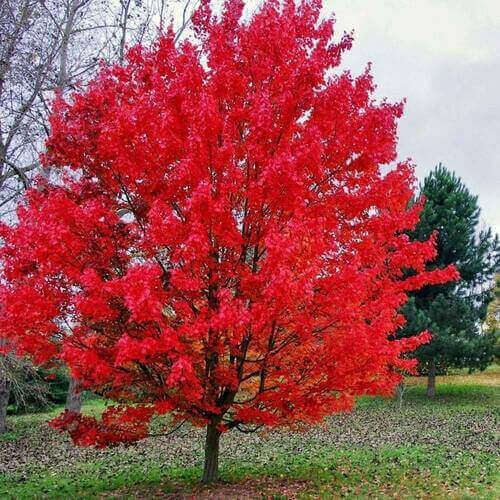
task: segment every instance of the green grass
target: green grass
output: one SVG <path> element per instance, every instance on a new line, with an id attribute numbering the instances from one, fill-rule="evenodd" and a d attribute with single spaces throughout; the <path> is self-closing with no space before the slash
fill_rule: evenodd
<path id="1" fill-rule="evenodd" d="M 293 457 L 284 457 L 269 467 L 243 467 L 239 465 L 227 466 L 222 470 L 222 477 L 231 482 L 241 481 L 249 476 L 256 478 L 264 476 L 302 480 L 310 482 L 304 494 L 322 494 L 330 497 L 335 494 L 357 498 L 364 496 L 391 495 L 420 496 L 446 494 L 454 491 L 467 490 L 475 495 L 482 494 L 487 497 L 492 488 L 496 478 L 496 460 L 488 453 L 450 452 L 442 447 L 406 446 L 397 448 L 382 447 L 378 449 L 332 450 L 322 450 L 316 456 L 300 455 Z"/>
<path id="2" fill-rule="evenodd" d="M 395 448 L 363 449 L 347 450 L 322 449 L 314 456 L 307 454 L 284 456 L 268 465 L 252 464 L 245 462 L 223 462 L 221 469 L 221 481 L 228 483 L 241 483 L 247 487 L 253 480 L 261 486 L 262 493 L 275 493 L 276 480 L 282 485 L 300 485 L 302 497 L 319 496 L 327 498 L 337 495 L 347 498 L 380 497 L 444 497 L 451 496 L 477 498 L 497 498 L 500 493 L 497 474 L 498 460 L 491 453 L 451 451 L 442 447 L 406 446 Z M 96 461 L 82 464 L 67 471 L 32 476 L 13 484 L 12 480 L 0 483 L 0 496 L 10 498 L 92 498 L 101 493 L 118 490 L 122 498 L 132 496 L 143 497 L 150 491 L 199 493 L 203 491 L 197 484 L 201 473 L 201 467 L 171 467 L 164 469 L 157 464 L 146 462 L 122 465 L 118 471 L 114 468 L 109 469 L 106 462 Z"/>
<path id="3" fill-rule="evenodd" d="M 439 412 L 452 411 L 450 412 L 466 409 L 473 409 L 479 411 L 500 410 L 500 387 L 489 386 L 478 384 L 469 384 L 465 385 L 450 383 L 442 383 L 439 386 L 436 398 L 430 399 L 425 396 L 425 387 L 421 385 L 411 385 L 405 388 L 402 405 L 407 406 L 411 406 L 418 405 L 419 407 L 434 408 Z M 380 397 L 372 397 L 364 396 L 358 400 L 358 407 L 373 407 L 377 406 L 381 407 L 387 405 L 387 399 Z"/>
<path id="4" fill-rule="evenodd" d="M 189 494 L 201 496 L 211 493 L 220 497 L 235 497 L 308 498 L 500 498 L 499 479 L 498 427 L 499 403 L 498 369 L 471 376 L 460 373 L 439 380 L 437 399 L 429 401 L 425 398 L 422 380 L 410 380 L 401 408 L 395 400 L 379 398 L 361 398 L 355 411 L 331 417 L 323 427 L 315 427 L 305 433 L 294 433 L 281 430 L 258 436 L 233 433 L 223 436 L 221 447 L 221 482 L 207 491 L 198 484 L 202 463 L 203 431 L 187 428 L 169 438 L 149 439 L 132 446 L 101 450 L 75 448 L 66 437 L 46 427 L 45 421 L 58 414 L 58 408 L 47 413 L 11 417 L 12 430 L 0 438 L 0 498 L 95 498 L 109 495 L 121 498 L 149 498 L 155 495 L 172 495 Z M 85 403 L 85 413 L 98 414 L 104 407 L 104 401 L 90 400 Z"/>
<path id="5" fill-rule="evenodd" d="M 307 455 L 285 456 L 271 465 L 249 464 L 244 462 L 224 463 L 221 469 L 221 478 L 223 482 L 248 484 L 249 480 L 261 481 L 265 477 L 263 492 L 267 489 L 273 494 L 274 482 L 268 479 L 283 481 L 285 477 L 291 485 L 303 481 L 303 497 L 320 495 L 329 498 L 334 495 L 352 498 L 400 495 L 406 497 L 468 495 L 472 498 L 498 498 L 499 491 L 495 489 L 497 462 L 493 456 L 487 453 L 451 452 L 441 447 L 406 446 L 394 449 L 321 450 L 316 456 Z M 148 463 L 126 465 L 118 472 L 107 469 L 105 462 L 90 462 L 60 473 L 34 476 L 16 484 L 1 484 L 0 491 L 1 496 L 16 498 L 93 498 L 102 492 L 120 490 L 120 496 L 141 496 L 153 490 L 164 492 L 200 492 L 197 482 L 201 472 L 200 467 L 162 469 L 158 464 Z"/>

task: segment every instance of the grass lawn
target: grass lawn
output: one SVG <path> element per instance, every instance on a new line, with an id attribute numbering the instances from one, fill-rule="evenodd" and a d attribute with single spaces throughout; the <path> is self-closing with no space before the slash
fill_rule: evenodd
<path id="1" fill-rule="evenodd" d="M 173 498 L 198 496 L 208 498 L 500 498 L 499 465 L 500 368 L 494 367 L 481 374 L 468 375 L 462 372 L 438 379 L 436 400 L 430 401 L 424 397 L 425 380 L 416 378 L 409 379 L 402 407 L 396 400 L 362 397 L 354 411 L 332 417 L 324 425 L 300 434 L 281 430 L 261 435 L 244 435 L 234 432 L 224 435 L 221 441 L 221 483 L 209 489 L 198 486 L 202 463 L 203 430 L 183 428 L 176 434 L 162 438 L 151 438 L 131 446 L 121 446 L 106 450 L 75 448 L 66 437 L 47 427 L 46 421 L 59 413 L 60 409 L 45 413 L 10 417 L 11 431 L 0 437 L 0 498 Z M 105 403 L 92 399 L 85 404 L 84 412 L 99 414 Z"/>

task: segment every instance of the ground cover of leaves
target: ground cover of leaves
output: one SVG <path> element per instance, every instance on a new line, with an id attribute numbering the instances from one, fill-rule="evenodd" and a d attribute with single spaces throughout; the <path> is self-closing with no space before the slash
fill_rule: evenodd
<path id="1" fill-rule="evenodd" d="M 122 498 L 214 498 L 377 497 L 455 497 L 494 498 L 499 494 L 497 470 L 500 463 L 498 418 L 500 414 L 500 369 L 493 368 L 482 374 L 472 375 L 459 374 L 438 379 L 438 397 L 433 402 L 424 399 L 422 379 L 410 379 L 401 404 L 395 399 L 362 398 L 354 411 L 331 417 L 325 424 L 301 433 L 279 430 L 257 435 L 231 433 L 223 436 L 221 444 L 221 476 L 224 481 L 215 488 L 203 489 L 197 485 L 203 454 L 203 430 L 186 428 L 168 437 L 150 438 L 134 445 L 102 450 L 74 447 L 68 438 L 49 428 L 45 421 L 59 412 L 10 417 L 11 431 L 0 438 L 0 498 L 94 498 L 99 495 Z M 103 401 L 88 401 L 84 411 L 94 414 L 102 410 Z"/>

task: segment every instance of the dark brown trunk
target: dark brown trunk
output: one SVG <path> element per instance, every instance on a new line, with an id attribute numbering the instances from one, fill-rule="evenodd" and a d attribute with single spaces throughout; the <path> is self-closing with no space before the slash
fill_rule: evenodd
<path id="1" fill-rule="evenodd" d="M 76 413 L 80 413 L 82 404 L 81 393 L 78 389 L 78 383 L 74 378 L 70 376 L 69 386 L 66 399 L 66 404 L 65 406 L 66 410 Z"/>
<path id="2" fill-rule="evenodd" d="M 5 376 L 0 375 L 0 434 L 6 432 L 6 417 L 7 409 L 10 393 L 10 383 Z"/>
<path id="3" fill-rule="evenodd" d="M 207 428 L 205 447 L 205 457 L 204 470 L 202 480 L 202 484 L 208 484 L 218 480 L 218 465 L 220 433 L 215 424 L 209 424 Z"/>
<path id="4" fill-rule="evenodd" d="M 429 364 L 428 382 L 427 385 L 426 396 L 430 398 L 434 398 L 435 396 L 435 383 L 436 371 L 435 362 L 431 361 Z"/>

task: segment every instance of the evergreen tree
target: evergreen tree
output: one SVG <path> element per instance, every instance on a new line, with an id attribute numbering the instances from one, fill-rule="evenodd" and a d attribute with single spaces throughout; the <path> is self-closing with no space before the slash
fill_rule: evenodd
<path id="1" fill-rule="evenodd" d="M 492 360 L 497 333 L 484 331 L 482 325 L 486 317 L 488 305 L 493 298 L 493 276 L 499 265 L 499 251 L 498 236 L 492 234 L 491 228 L 483 230 L 478 229 L 480 213 L 477 196 L 472 195 L 459 177 L 439 164 L 426 178 L 420 188 L 420 194 L 426 200 L 418 225 L 409 235 L 412 240 L 424 241 L 437 231 L 437 257 L 426 267 L 430 270 L 454 264 L 460 273 L 461 281 L 429 286 L 412 293 L 403 310 L 408 323 L 398 332 L 398 337 L 405 337 L 426 329 L 432 333 L 433 339 L 429 344 L 423 345 L 415 352 L 423 372 L 428 375 L 427 397 L 435 396 L 435 373 L 444 373 L 451 367 L 484 370 Z"/>

